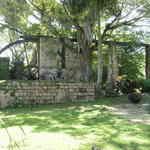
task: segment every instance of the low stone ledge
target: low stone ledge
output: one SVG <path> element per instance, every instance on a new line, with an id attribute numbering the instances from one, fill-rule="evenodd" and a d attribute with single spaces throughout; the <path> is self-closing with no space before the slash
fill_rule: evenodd
<path id="1" fill-rule="evenodd" d="M 70 101 L 70 102 L 87 101 L 93 101 L 95 98 L 95 87 L 94 83 L 65 83 L 61 82 L 41 81 L 12 81 L 7 80 L 7 81 L 0 82 L 0 108 L 3 108 L 11 106 L 24 105 L 38 105 L 47 104 L 60 103 L 64 103 Z"/>

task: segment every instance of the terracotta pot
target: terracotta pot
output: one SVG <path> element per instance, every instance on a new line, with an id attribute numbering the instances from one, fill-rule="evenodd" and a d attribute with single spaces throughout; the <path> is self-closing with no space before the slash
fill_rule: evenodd
<path id="1" fill-rule="evenodd" d="M 128 97 L 131 102 L 134 103 L 138 103 L 142 98 L 142 94 L 140 93 L 131 93 Z"/>

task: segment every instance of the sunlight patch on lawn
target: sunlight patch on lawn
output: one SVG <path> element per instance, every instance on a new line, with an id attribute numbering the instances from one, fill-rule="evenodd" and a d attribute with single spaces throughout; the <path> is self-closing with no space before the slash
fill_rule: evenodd
<path id="1" fill-rule="evenodd" d="M 6 82 L 6 80 L 0 80 L 0 84 Z"/>
<path id="2" fill-rule="evenodd" d="M 24 143 L 26 140 L 26 136 L 24 132 L 21 128 L 17 126 L 12 126 L 14 127 L 6 128 L 4 130 L 4 128 L 0 130 L 0 150 L 2 149 L 6 149 L 8 150 L 10 147 L 14 149 L 14 150 L 17 149 L 17 145 L 20 145 L 18 146 L 23 147 Z M 26 132 L 29 131 L 30 128 L 31 130 L 31 127 L 27 127 L 29 128 L 26 128 L 25 132 L 28 134 L 30 132 Z"/>
<path id="3" fill-rule="evenodd" d="M 83 141 L 81 139 L 77 139 L 70 136 L 66 134 L 60 133 L 54 133 L 40 132 L 38 136 L 38 133 L 32 133 L 30 137 L 29 136 L 29 140 L 32 140 L 32 143 L 27 147 L 30 147 L 37 150 L 41 150 L 42 148 L 48 150 L 48 149 L 51 150 L 60 149 L 61 150 L 69 150 L 69 149 L 71 150 L 75 148 L 76 149 L 78 149 L 81 145 L 82 143 L 83 145 Z"/>
<path id="4" fill-rule="evenodd" d="M 145 144 L 149 144 L 150 141 L 148 139 L 140 138 L 141 137 L 137 138 L 139 137 L 128 135 L 127 133 L 123 135 L 120 135 L 118 138 L 126 143 L 131 142 L 135 142 L 141 144 L 139 143 Z"/>
<path id="5" fill-rule="evenodd" d="M 104 146 L 103 150 L 116 150 L 116 148 L 117 147 L 111 144 L 107 144 L 109 145 Z M 118 150 L 119 150 L 119 148 L 117 149 Z"/>
<path id="6" fill-rule="evenodd" d="M 82 129 L 86 127 L 83 125 L 76 125 L 72 127 L 75 127 L 73 128 Z"/>
<path id="7" fill-rule="evenodd" d="M 26 145 L 20 145 L 21 150 L 56 150 L 54 149 L 59 150 L 57 149 L 64 150 L 70 150 L 77 149 L 85 142 L 81 139 L 78 139 L 67 134 L 61 133 L 50 133 L 46 132 L 34 133 L 32 132 L 33 128 L 34 127 L 27 126 L 23 126 L 23 129 L 27 136 L 23 135 L 19 128 L 14 126 L 15 127 L 8 128 L 9 133 L 14 141 L 16 141 L 20 144 L 23 139 L 25 144 Z M 10 143 L 10 140 L 7 133 L 5 129 L 1 129 L 0 132 L 0 150 L 2 149 L 6 149 Z M 15 148 L 13 149 L 15 150 Z"/>

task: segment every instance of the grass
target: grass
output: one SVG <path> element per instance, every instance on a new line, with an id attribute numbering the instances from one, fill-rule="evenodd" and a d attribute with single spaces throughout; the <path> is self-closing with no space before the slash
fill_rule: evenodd
<path id="1" fill-rule="evenodd" d="M 24 108 L 10 109 L 0 110 L 0 119 L 2 119 L 4 123 L 0 123 L 0 150 L 16 149 L 27 150 L 91 150 L 91 147 L 96 146 L 104 150 L 149 150 L 150 144 L 150 126 L 142 124 L 138 124 L 130 122 L 125 119 L 110 114 L 105 107 L 114 105 L 118 103 L 127 103 L 127 97 L 120 97 L 118 98 L 100 98 L 94 102 L 80 103 L 73 103 L 59 104 L 47 106 L 29 107 Z M 14 142 L 10 143 L 10 136 Z M 8 133 L 5 131 L 8 130 Z"/>

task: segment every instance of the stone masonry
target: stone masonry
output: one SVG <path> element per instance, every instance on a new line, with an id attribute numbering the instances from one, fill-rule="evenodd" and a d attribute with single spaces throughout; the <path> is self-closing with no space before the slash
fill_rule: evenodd
<path id="1" fill-rule="evenodd" d="M 71 51 L 68 47 L 63 44 L 62 43 L 59 38 L 49 37 L 41 37 L 40 40 L 40 46 L 39 65 L 39 76 L 40 80 L 62 81 L 69 82 L 79 82 L 84 81 L 84 76 L 82 70 L 80 58 L 80 54 L 76 52 Z M 66 43 L 70 45 L 73 44 L 73 43 L 68 40 L 66 40 Z"/>
<path id="2" fill-rule="evenodd" d="M 11 106 L 33 105 L 39 105 L 57 103 L 71 102 L 86 101 L 93 101 L 95 98 L 95 87 L 93 83 L 62 83 L 58 82 L 42 81 L 1 81 L 0 84 L 0 108 L 3 108 Z"/>

